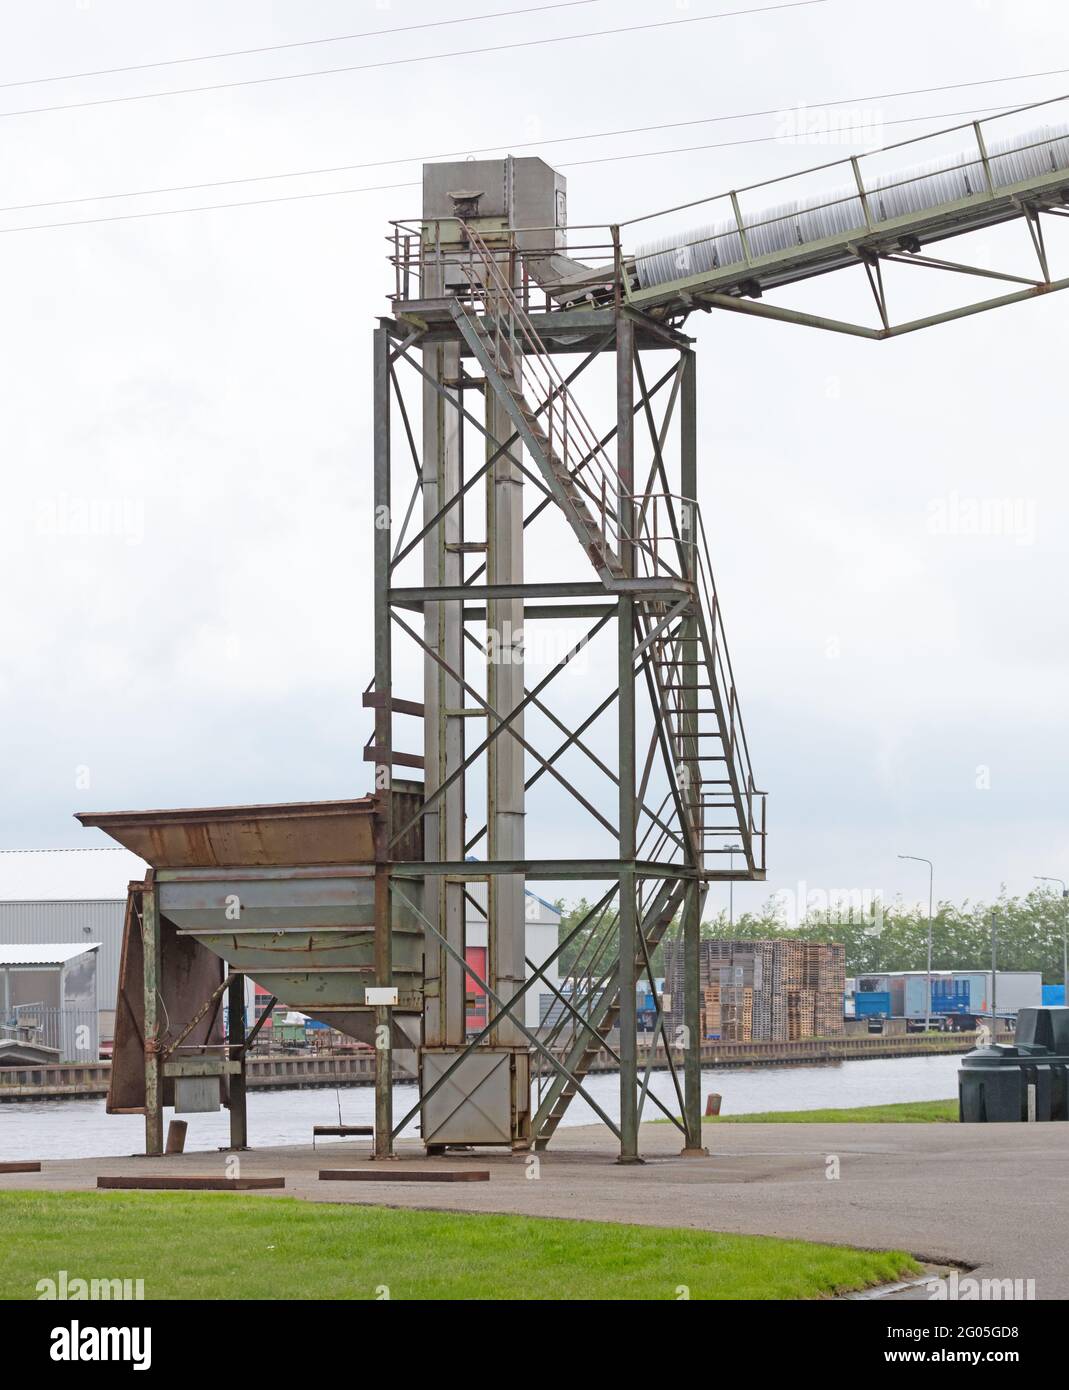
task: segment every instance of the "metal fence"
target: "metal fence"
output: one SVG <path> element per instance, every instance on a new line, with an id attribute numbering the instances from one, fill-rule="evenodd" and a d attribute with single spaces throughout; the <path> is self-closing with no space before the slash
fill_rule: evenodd
<path id="1" fill-rule="evenodd" d="M 57 1060 L 64 1062 L 94 1062 L 99 1057 L 99 1032 L 97 1011 L 93 1009 L 50 1007 L 38 1004 L 15 1005 L 9 1017 L 3 1021 L 3 1036 L 16 1038 L 55 1050 L 59 1055 Z"/>

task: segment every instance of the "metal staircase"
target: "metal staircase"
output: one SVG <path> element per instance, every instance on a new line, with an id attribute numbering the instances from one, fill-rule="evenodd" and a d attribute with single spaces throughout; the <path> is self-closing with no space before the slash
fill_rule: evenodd
<path id="1" fill-rule="evenodd" d="M 696 501 L 663 494 L 632 496 L 621 491 L 615 462 L 590 423 L 513 288 L 515 253 L 511 245 L 490 245 L 474 228 L 464 225 L 467 254 L 460 264 L 471 289 L 471 303 L 455 298 L 449 307 L 460 332 L 505 406 L 516 431 L 609 593 L 626 591 L 629 579 L 622 554 L 630 552 L 634 579 L 658 581 L 678 593 L 678 601 L 636 596 L 636 625 L 652 699 L 663 730 L 663 749 L 677 793 L 676 810 L 693 860 L 706 871 L 728 870 L 724 858 L 740 851 L 751 874 L 759 875 L 764 869 L 764 797 L 754 782 L 730 661 L 724 641 L 705 533 Z M 688 617 L 696 621 L 689 642 L 681 634 Z"/>
<path id="2" fill-rule="evenodd" d="M 636 968 L 654 990 L 651 956 L 681 910 L 694 866 L 703 878 L 735 871 L 757 877 L 764 869 L 764 797 L 755 787 L 729 658 L 724 642 L 705 536 L 696 502 L 665 493 L 633 495 L 622 490 L 616 463 L 588 420 L 514 289 L 517 253 L 510 240 L 491 243 L 465 224 L 462 268 L 471 297 L 452 299 L 449 312 L 536 467 L 547 490 L 559 506 L 608 593 L 634 596 L 636 672 L 645 678 L 670 789 L 660 810 L 651 817 L 637 856 L 678 862 L 689 874 L 650 881 L 640 889 Z M 621 968 L 616 916 L 600 924 L 560 995 L 561 1016 L 542 1042 L 560 1055 L 564 1068 L 549 1081 L 532 1122 L 533 1143 L 539 1150 L 548 1144 L 598 1054 L 606 1049 L 619 1017 Z M 669 825 L 660 812 L 671 802 L 674 814 Z"/>
<path id="3" fill-rule="evenodd" d="M 532 1123 L 533 1148 L 545 1149 L 597 1056 L 605 1049 L 620 1014 L 619 959 L 599 978 L 591 978 L 605 954 L 609 954 L 619 919 L 613 914 L 602 926 L 601 932 L 591 937 L 586 954 L 580 957 L 565 983 L 572 1012 L 564 1011 L 547 1044 L 560 1050 L 567 1075 L 557 1073 L 541 1098 Z M 637 971 L 648 973 L 651 956 L 679 912 L 687 886 L 683 881 L 675 880 L 658 884 L 641 916 L 641 933 L 635 963 Z"/>
<path id="4" fill-rule="evenodd" d="M 525 357 L 510 329 L 514 326 L 493 315 L 482 321 L 457 299 L 450 308 L 460 330 L 487 377 L 500 396 L 523 443 L 537 463 L 549 489 L 602 579 L 607 582 L 625 573 L 617 551 L 618 528 L 611 502 L 615 500 L 611 475 L 597 467 L 597 440 L 591 448 L 587 427 L 575 410 L 564 381 L 554 382 L 555 369 L 549 374 L 545 394 L 537 408 L 532 408 L 524 393 L 523 370 L 526 365 L 529 382 L 534 375 L 529 364 L 539 360 L 552 368 L 552 360 L 533 332 L 527 346 L 545 358 Z M 581 466 L 573 467 L 570 463 L 577 449 L 586 451 Z M 496 294 L 487 298 L 496 305 L 503 297 Z"/>

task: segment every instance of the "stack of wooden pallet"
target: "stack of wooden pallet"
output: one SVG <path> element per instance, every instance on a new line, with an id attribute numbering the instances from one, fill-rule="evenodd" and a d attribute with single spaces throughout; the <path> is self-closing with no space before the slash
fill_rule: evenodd
<path id="1" fill-rule="evenodd" d="M 837 1035 L 843 1032 L 843 992 L 845 984 L 845 951 L 841 945 L 784 939 L 758 942 L 708 939 L 699 944 L 702 1037 L 727 1039 L 784 1041 L 806 1037 Z M 683 952 L 677 948 L 667 953 L 666 972 L 671 1003 L 669 1023 L 673 1028 L 683 1024 L 684 982 Z"/>
<path id="2" fill-rule="evenodd" d="M 814 1029 L 817 1037 L 837 1036 L 843 1033 L 843 994 L 826 991 L 817 991 L 815 997 Z"/>
<path id="3" fill-rule="evenodd" d="M 753 946 L 755 955 L 753 985 L 753 1038 L 763 1040 L 773 1038 L 774 989 L 774 944 L 770 942 L 754 942 Z"/>
<path id="4" fill-rule="evenodd" d="M 704 1037 L 736 1042 L 751 1041 L 753 1034 L 753 989 L 749 987 L 710 985 L 703 990 L 702 1030 Z"/>
<path id="5" fill-rule="evenodd" d="M 792 1041 L 815 1036 L 816 1003 L 817 991 L 809 989 L 788 990 L 787 999 L 788 1027 L 788 1040 Z"/>
<path id="6" fill-rule="evenodd" d="M 720 993 L 719 985 L 713 985 L 703 988 L 703 1005 L 701 1013 L 701 1029 L 703 1038 L 720 1037 L 721 1022 Z"/>
<path id="7" fill-rule="evenodd" d="M 731 1013 L 725 1021 L 727 1026 L 726 1040 L 749 1041 L 753 1038 L 753 987 L 745 986 L 741 988 L 734 987 L 730 1001 Z"/>
<path id="8" fill-rule="evenodd" d="M 733 942 L 723 940 L 708 940 L 701 943 L 700 985 L 704 988 L 722 983 L 722 971 L 730 969 L 732 962 Z"/>
<path id="9" fill-rule="evenodd" d="M 785 948 L 788 943 L 777 941 L 773 943 L 773 962 L 771 976 L 771 988 L 770 1025 L 769 1038 L 774 1041 L 786 1041 L 788 1036 L 788 1027 L 786 993 L 784 982 Z"/>

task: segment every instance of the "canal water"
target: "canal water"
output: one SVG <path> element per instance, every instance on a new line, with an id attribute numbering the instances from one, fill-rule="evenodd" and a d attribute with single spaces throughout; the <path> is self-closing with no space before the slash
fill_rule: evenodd
<path id="1" fill-rule="evenodd" d="M 872 1059 L 808 1066 L 730 1069 L 703 1071 L 703 1097 L 714 1091 L 723 1096 L 722 1113 L 729 1114 L 853 1106 L 950 1098 L 957 1094 L 958 1055 Z M 140 1116 L 107 1116 L 103 1099 L 0 1102 L 0 1160 L 73 1158 L 136 1153 L 143 1147 L 144 1123 Z M 373 1122 L 373 1090 L 366 1087 L 249 1092 L 249 1142 L 256 1148 L 310 1143 L 312 1125 L 338 1123 L 355 1124 Z M 213 1150 L 228 1143 L 228 1115 L 221 1112 L 184 1116 L 188 1123 L 187 1150 Z M 585 1084 L 594 1100 L 615 1120 L 619 1112 L 619 1080 L 615 1073 L 590 1075 Z M 654 1072 L 650 1089 L 676 1114 L 679 1110 L 669 1073 Z M 580 1096 L 575 1098 L 561 1126 L 597 1122 L 597 1116 Z M 397 1086 L 393 1093 L 397 1121 L 416 1100 L 415 1086 Z M 654 1118 L 663 1113 L 647 1101 L 643 1118 Z M 414 1120 L 405 1132 L 417 1135 Z"/>

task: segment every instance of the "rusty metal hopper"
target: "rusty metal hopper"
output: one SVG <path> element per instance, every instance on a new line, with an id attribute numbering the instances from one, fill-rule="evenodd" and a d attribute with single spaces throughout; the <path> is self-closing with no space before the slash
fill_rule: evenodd
<path id="1" fill-rule="evenodd" d="M 385 805 L 378 795 L 353 800 L 131 812 L 81 813 L 76 818 L 85 826 L 99 828 L 153 866 L 161 917 L 176 928 L 178 936 L 205 948 L 257 982 L 283 1003 L 366 1043 L 373 1040 L 374 1016 L 365 1001 L 365 988 L 374 982 L 374 878 L 376 834 Z M 423 928 L 412 908 L 395 897 L 392 914 L 393 970 L 399 993 L 394 1020 L 396 1046 L 413 1047 L 423 1002 Z M 394 823 L 400 829 L 416 817 L 416 827 L 395 850 L 395 858 L 417 858 L 421 852 L 420 789 L 392 790 Z M 417 884 L 409 887 L 419 901 Z"/>
<path id="2" fill-rule="evenodd" d="M 83 826 L 99 828 L 156 869 L 333 865 L 375 862 L 374 829 L 375 799 L 370 796 L 348 801 L 310 802 L 207 808 L 96 813 L 78 813 L 77 818 Z"/>

